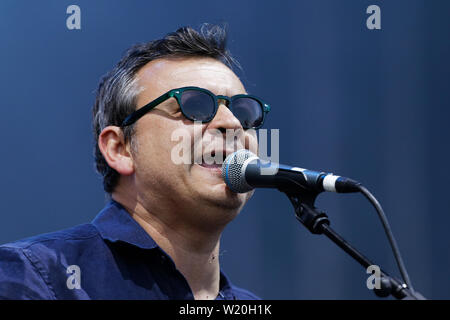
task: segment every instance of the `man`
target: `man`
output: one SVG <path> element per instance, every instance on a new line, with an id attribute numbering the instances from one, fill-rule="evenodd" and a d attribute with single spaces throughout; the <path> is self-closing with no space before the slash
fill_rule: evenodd
<path id="1" fill-rule="evenodd" d="M 188 27 L 182 28 L 162 39 L 132 47 L 112 71 L 101 80 L 93 110 L 96 165 L 104 180 L 104 189 L 111 197 L 111 201 L 98 215 L 92 223 L 0 246 L 0 297 L 12 299 L 258 299 L 254 294 L 234 286 L 220 270 L 219 259 L 220 236 L 225 226 L 236 217 L 252 193 L 239 194 L 231 192 L 221 179 L 221 165 L 205 161 L 205 156 L 219 156 L 220 160 L 239 146 L 253 150 L 257 144 L 254 129 L 261 126 L 269 107 L 257 98 L 246 94 L 244 86 L 232 70 L 233 60 L 225 48 L 225 32 L 222 28 L 204 26 L 200 33 Z M 184 133 L 184 154 L 176 151 L 181 141 L 173 138 L 176 132 Z M 231 144 L 224 138 L 231 131 L 234 137 Z M 194 155 L 200 150 L 200 162 Z"/>

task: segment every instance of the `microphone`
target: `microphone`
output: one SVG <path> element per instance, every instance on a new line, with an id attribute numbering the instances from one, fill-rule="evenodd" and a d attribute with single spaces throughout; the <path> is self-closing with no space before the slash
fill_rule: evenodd
<path id="1" fill-rule="evenodd" d="M 346 193 L 359 192 L 360 183 L 348 178 L 335 175 L 331 173 L 320 172 L 264 161 L 248 150 L 242 149 L 227 156 L 222 166 L 222 177 L 229 188 L 236 193 L 245 193 L 250 191 L 255 188 L 275 188 L 285 192 L 301 190 L 318 193 L 325 191 L 341 193 Z"/>

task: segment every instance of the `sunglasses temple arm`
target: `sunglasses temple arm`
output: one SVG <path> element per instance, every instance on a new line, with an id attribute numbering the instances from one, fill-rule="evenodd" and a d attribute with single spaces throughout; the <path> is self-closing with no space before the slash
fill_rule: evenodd
<path id="1" fill-rule="evenodd" d="M 172 91 L 170 91 L 166 93 L 147 104 L 142 107 L 131 114 L 124 120 L 121 126 L 123 127 L 126 126 L 133 124 L 135 122 L 148 112 L 150 111 L 158 105 L 168 99 L 174 96 Z"/>

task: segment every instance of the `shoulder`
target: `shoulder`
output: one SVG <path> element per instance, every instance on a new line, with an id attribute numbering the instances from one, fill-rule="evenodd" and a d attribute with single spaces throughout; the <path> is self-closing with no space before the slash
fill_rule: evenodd
<path id="1" fill-rule="evenodd" d="M 28 262 L 39 269 L 46 269 L 50 266 L 57 264 L 59 265 L 63 264 L 71 257 L 79 257 L 83 255 L 96 247 L 96 243 L 101 245 L 102 241 L 98 231 L 92 224 L 84 224 L 70 228 L 26 238 L 9 243 L 4 244 L 0 246 L 0 265 L 4 265 L 16 257 L 22 256 L 27 259 L 23 259 L 24 263 Z"/>
<path id="2" fill-rule="evenodd" d="M 54 232 L 46 233 L 26 238 L 12 242 L 0 245 L 0 249 L 28 249 L 32 248 L 41 244 L 45 244 L 49 246 L 58 246 L 59 244 L 64 245 L 66 241 L 88 239 L 96 236 L 98 233 L 97 229 L 91 224 L 84 224 Z"/>
<path id="3" fill-rule="evenodd" d="M 85 224 L 54 232 L 39 235 L 0 245 L 0 298 L 7 299 L 53 299 L 55 296 L 50 277 L 53 271 L 59 266 L 64 264 L 68 257 L 82 255 L 84 250 L 92 245 L 92 239 L 98 236 L 98 232 L 94 226 L 90 224 Z"/>
<path id="4" fill-rule="evenodd" d="M 45 263 L 60 259 L 63 256 L 74 254 L 78 254 L 82 251 L 91 246 L 95 239 L 99 234 L 96 228 L 91 224 L 85 224 L 49 233 L 46 233 L 0 245 L 0 263 L 5 263 L 6 257 L 14 252 L 23 254 L 34 263 L 39 263 L 40 259 Z"/>

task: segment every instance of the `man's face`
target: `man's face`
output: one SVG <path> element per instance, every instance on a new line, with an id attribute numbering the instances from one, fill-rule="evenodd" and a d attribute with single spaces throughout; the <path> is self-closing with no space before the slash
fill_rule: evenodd
<path id="1" fill-rule="evenodd" d="M 191 137 L 188 142 L 192 154 L 194 154 L 194 143 L 202 145 L 203 153 L 210 154 L 213 149 L 228 154 L 236 149 L 232 147 L 224 145 L 226 130 L 235 130 L 237 139 L 241 146 L 250 149 L 255 153 L 257 144 L 255 132 L 251 130 L 245 131 L 229 109 L 219 99 L 219 107 L 216 115 L 211 122 L 197 125 L 197 139 L 194 134 L 194 123 L 183 116 L 175 98 L 170 98 L 142 117 L 136 124 L 136 134 L 134 138 L 137 146 L 133 156 L 135 171 L 135 181 L 139 196 L 146 205 L 165 204 L 170 204 L 175 211 L 191 211 L 186 218 L 194 220 L 200 219 L 205 222 L 218 220 L 223 222 L 232 220 L 253 193 L 237 194 L 230 191 L 221 177 L 220 166 L 212 167 L 199 163 L 177 164 L 173 162 L 173 150 L 181 141 L 172 138 L 173 132 L 182 130 Z M 138 83 L 142 89 L 137 98 L 137 109 L 172 89 L 188 86 L 193 86 L 207 89 L 217 95 L 231 96 L 246 93 L 242 83 L 236 75 L 221 62 L 210 58 L 178 58 L 176 59 L 158 59 L 147 64 L 137 73 Z M 220 139 L 210 132 L 218 132 L 222 132 Z"/>

